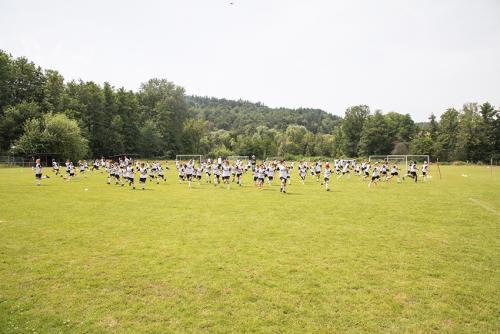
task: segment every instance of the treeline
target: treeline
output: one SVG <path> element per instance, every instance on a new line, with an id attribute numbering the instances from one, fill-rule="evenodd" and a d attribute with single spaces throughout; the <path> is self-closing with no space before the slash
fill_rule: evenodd
<path id="1" fill-rule="evenodd" d="M 467 103 L 461 110 L 449 109 L 438 120 L 432 115 L 427 123 L 416 124 L 408 114 L 371 112 L 368 106 L 361 105 L 348 108 L 343 118 L 315 109 L 270 108 L 260 103 L 255 103 L 186 95 L 184 89 L 164 79 L 152 79 L 142 84 L 138 92 L 113 87 L 108 83 L 100 85 L 93 82 L 75 81 L 66 82 L 57 71 L 42 69 L 25 58 L 15 58 L 0 50 L 0 153 L 28 155 L 41 152 L 58 154 L 72 159 L 108 156 L 125 153 L 137 154 L 143 157 L 172 157 L 176 154 L 201 154 L 215 156 L 244 155 L 293 157 L 304 156 L 355 157 L 376 154 L 426 154 L 445 160 L 487 161 L 492 157 L 498 160 L 500 143 L 500 113 L 488 103 L 481 104 Z"/>

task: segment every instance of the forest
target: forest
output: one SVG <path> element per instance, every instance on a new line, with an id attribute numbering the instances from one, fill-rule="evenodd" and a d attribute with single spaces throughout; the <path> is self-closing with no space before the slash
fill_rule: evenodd
<path id="1" fill-rule="evenodd" d="M 107 157 L 119 154 L 134 154 L 146 158 L 171 158 L 178 154 L 200 154 L 208 156 L 255 155 L 259 158 L 271 157 L 296 158 L 308 156 L 339 157 L 361 157 L 376 154 L 427 154 L 442 161 L 463 161 L 478 162 L 500 159 L 500 111 L 487 102 L 466 102 L 461 109 L 451 108 L 444 110 L 438 119 L 433 113 L 429 114 L 428 122 L 416 123 L 409 114 L 372 110 L 366 105 L 351 106 L 344 111 L 343 118 L 319 109 L 302 108 L 296 109 L 268 107 L 264 104 L 207 97 L 186 95 L 184 88 L 164 79 L 152 79 L 142 84 L 137 92 L 115 87 L 106 81 L 103 85 L 90 81 L 68 81 L 56 70 L 43 69 L 24 57 L 17 57 L 0 50 L 0 155 L 28 155 L 47 152 L 56 153 L 65 158 L 73 159 Z"/>

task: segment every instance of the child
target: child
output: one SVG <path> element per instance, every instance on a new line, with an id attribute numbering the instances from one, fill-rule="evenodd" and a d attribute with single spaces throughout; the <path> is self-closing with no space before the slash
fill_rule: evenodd
<path id="1" fill-rule="evenodd" d="M 278 166 L 280 175 L 280 179 L 281 183 L 280 192 L 285 193 L 286 193 L 286 186 L 288 171 L 284 161 L 281 161 L 280 165 Z"/>
<path id="2" fill-rule="evenodd" d="M 427 181 L 427 167 L 428 169 L 427 161 L 424 161 L 422 168 L 422 174 L 424 182 Z"/>
<path id="3" fill-rule="evenodd" d="M 231 188 L 230 187 L 230 169 L 231 169 L 228 161 L 226 160 L 225 160 L 223 165 L 222 166 L 222 182 L 227 184 L 227 189 Z"/>
<path id="4" fill-rule="evenodd" d="M 375 163 L 375 165 L 373 169 L 372 176 L 371 180 L 368 186 L 370 189 L 371 187 L 371 186 L 373 183 L 376 187 L 378 180 L 379 182 L 380 177 L 379 172 L 379 166 L 378 168 L 377 163 Z"/>
<path id="5" fill-rule="evenodd" d="M 397 177 L 397 182 L 400 183 L 400 179 L 398 171 L 398 167 L 395 165 L 394 164 L 392 168 L 391 169 L 390 175 L 391 173 L 391 175 L 387 177 L 387 180 L 389 180 L 395 176 Z"/>
<path id="6" fill-rule="evenodd" d="M 212 165 L 213 180 L 214 186 L 217 186 L 220 180 L 220 170 L 218 166 L 218 165 L 214 159 L 214 161 Z"/>
<path id="7" fill-rule="evenodd" d="M 158 175 L 157 176 L 157 184 L 160 184 L 160 179 L 163 180 L 164 183 L 166 180 L 164 175 L 164 171 L 161 165 L 158 165 L 157 168 Z"/>
<path id="8" fill-rule="evenodd" d="M 36 159 L 35 168 L 34 167 L 35 171 L 36 186 L 40 186 L 41 182 L 42 174 L 42 167 L 40 161 L 40 159 Z"/>
<path id="9" fill-rule="evenodd" d="M 135 190 L 135 185 L 134 181 L 135 177 L 134 173 L 134 169 L 132 165 L 130 165 L 126 167 L 126 176 L 130 187 L 131 186 L 132 186 L 132 190 Z"/>
<path id="10" fill-rule="evenodd" d="M 55 159 L 52 159 L 52 165 L 53 171 L 57 177 L 58 174 L 59 176 L 59 166 L 57 162 L 56 163 Z M 62 175 L 61 176 L 62 178 Z"/>
<path id="11" fill-rule="evenodd" d="M 330 192 L 329 184 L 330 178 L 332 173 L 330 167 L 329 163 L 327 162 L 325 166 L 324 173 L 324 179 L 325 187 L 326 191 Z"/>
<path id="12" fill-rule="evenodd" d="M 148 173 L 148 172 L 147 168 L 146 168 L 144 163 L 141 163 L 141 166 L 139 170 L 140 175 L 140 179 L 139 181 L 141 185 L 142 190 L 145 190 L 145 184 L 147 179 Z"/>

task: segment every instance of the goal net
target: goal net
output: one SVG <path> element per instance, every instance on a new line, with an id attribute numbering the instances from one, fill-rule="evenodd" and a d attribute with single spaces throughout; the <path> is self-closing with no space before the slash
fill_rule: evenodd
<path id="1" fill-rule="evenodd" d="M 181 161 L 186 162 L 190 160 L 196 161 L 201 164 L 202 156 L 203 155 L 176 155 L 176 161 Z"/>
<path id="2" fill-rule="evenodd" d="M 234 162 L 232 161 L 238 161 L 236 160 L 243 161 L 247 161 L 249 160 L 249 156 L 229 156 L 228 155 L 227 160 Z"/>
<path id="3" fill-rule="evenodd" d="M 417 164 L 421 164 L 425 162 L 430 163 L 430 159 L 429 155 L 408 155 L 406 157 L 407 159 L 407 163 L 410 163 L 410 161 L 413 161 L 417 163 Z"/>
<path id="4" fill-rule="evenodd" d="M 403 170 L 407 165 L 406 155 L 388 155 L 386 159 L 387 164 L 390 166 L 396 165 L 399 169 Z"/>
<path id="5" fill-rule="evenodd" d="M 388 155 L 370 155 L 368 159 L 369 162 L 386 162 L 387 160 Z"/>

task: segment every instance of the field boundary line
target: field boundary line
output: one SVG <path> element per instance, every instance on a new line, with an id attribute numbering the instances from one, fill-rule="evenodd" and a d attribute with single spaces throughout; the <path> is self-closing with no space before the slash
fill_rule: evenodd
<path id="1" fill-rule="evenodd" d="M 500 216 L 500 212 L 499 212 L 496 210 L 483 203 L 476 199 L 470 198 L 469 199 L 469 200 L 476 204 L 480 206 L 484 209 L 498 216 Z"/>

